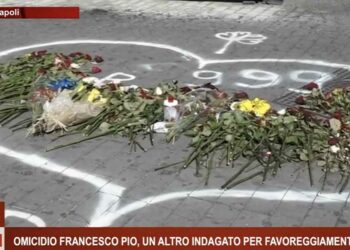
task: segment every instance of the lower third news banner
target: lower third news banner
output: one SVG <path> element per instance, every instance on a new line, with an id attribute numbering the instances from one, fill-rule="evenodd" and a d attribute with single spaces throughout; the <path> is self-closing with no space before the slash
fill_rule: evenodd
<path id="1" fill-rule="evenodd" d="M 350 249 L 350 232 L 349 228 L 213 228 L 200 228 L 142 227 L 132 228 L 128 227 L 122 228 L 49 228 L 34 228 L 7 227 L 5 235 L 4 224 L 4 205 L 0 202 L 0 250 L 21 249 L 117 249 L 236 249 Z"/>

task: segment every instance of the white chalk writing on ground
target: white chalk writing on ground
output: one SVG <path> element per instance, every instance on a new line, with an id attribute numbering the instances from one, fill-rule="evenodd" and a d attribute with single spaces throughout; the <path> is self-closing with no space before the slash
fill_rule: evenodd
<path id="1" fill-rule="evenodd" d="M 198 79 L 209 80 L 216 80 L 211 82 L 214 85 L 221 85 L 222 83 L 222 77 L 223 73 L 222 72 L 207 70 L 201 70 L 193 72 L 193 76 Z"/>

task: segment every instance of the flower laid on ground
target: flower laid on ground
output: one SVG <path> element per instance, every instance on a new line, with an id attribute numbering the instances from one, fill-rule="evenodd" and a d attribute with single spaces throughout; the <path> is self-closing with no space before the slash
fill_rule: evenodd
<path id="1" fill-rule="evenodd" d="M 56 94 L 61 90 L 74 88 L 76 83 L 80 81 L 82 77 L 86 76 L 86 71 L 93 66 L 91 62 L 85 59 L 83 54 L 79 52 L 73 53 L 67 56 L 61 53 L 49 53 L 45 50 L 30 53 L 16 59 L 6 64 L 0 64 L 0 105 L 4 105 L 0 107 L 0 124 L 3 125 L 7 124 L 19 117 L 24 113 L 30 110 L 33 112 L 33 119 L 27 118 L 12 125 L 11 128 L 14 130 L 30 127 L 35 120 L 40 117 L 43 111 L 42 109 L 45 102 L 53 99 Z M 70 66 L 79 65 L 79 68 Z"/>
<path id="2" fill-rule="evenodd" d="M 233 102 L 230 106 L 231 110 L 235 110 L 237 109 L 243 112 L 253 113 L 256 115 L 254 116 L 260 117 L 264 116 L 271 108 L 271 105 L 265 100 L 263 100 L 259 98 L 256 98 L 252 100 L 248 99 L 245 99 L 239 102 Z"/>
<path id="3" fill-rule="evenodd" d="M 95 62 L 97 63 L 101 63 L 105 60 L 100 56 L 95 56 L 94 59 Z"/>
<path id="4" fill-rule="evenodd" d="M 190 136 L 192 152 L 182 161 L 171 165 L 183 168 L 195 166 L 196 175 L 205 170 L 205 183 L 208 183 L 211 170 L 222 163 L 233 168 L 233 174 L 221 188 L 230 188 L 253 178 L 260 178 L 264 183 L 270 175 L 275 176 L 282 167 L 291 162 L 302 163 L 307 168 L 311 184 L 313 184 L 313 169 L 319 166 L 324 172 L 323 187 L 329 173 L 339 173 L 341 177 L 340 191 L 344 190 L 350 179 L 349 153 L 350 149 L 350 88 L 335 89 L 324 94 L 313 82 L 304 87 L 311 92 L 297 98 L 295 106 L 277 114 L 269 102 L 258 97 L 250 99 L 245 92 L 229 93 L 222 91 L 212 84 L 179 86 L 178 82 L 164 83 L 150 88 L 134 85 L 125 86 L 116 81 L 103 81 L 90 75 L 103 71 L 95 65 L 104 59 L 79 52 L 72 53 L 67 56 L 60 53 L 48 53 L 45 51 L 32 53 L 6 64 L 0 64 L 0 125 L 11 124 L 10 128 L 16 130 L 29 127 L 32 134 L 49 133 L 59 129 L 63 132 L 58 138 L 79 133 L 83 135 L 82 139 L 50 148 L 53 150 L 107 135 L 114 136 L 118 135 L 128 137 L 132 150 L 140 149 L 146 151 L 139 141 L 140 136 L 149 138 L 150 144 L 153 145 L 154 129 L 166 133 L 166 141 L 173 143 L 182 135 Z M 164 100 L 176 100 L 178 105 L 173 106 L 180 118 L 164 124 Z M 28 111 L 32 112 L 33 118 L 21 118 Z M 158 169 L 163 169 L 170 166 L 165 166 Z"/>
<path id="5" fill-rule="evenodd" d="M 91 73 L 96 74 L 102 72 L 101 68 L 97 67 L 98 66 L 93 66 L 91 69 Z"/>
<path id="6" fill-rule="evenodd" d="M 318 84 L 314 82 L 310 82 L 310 83 L 304 86 L 303 89 L 309 90 L 310 91 L 314 89 L 318 89 L 319 87 L 319 85 Z"/>

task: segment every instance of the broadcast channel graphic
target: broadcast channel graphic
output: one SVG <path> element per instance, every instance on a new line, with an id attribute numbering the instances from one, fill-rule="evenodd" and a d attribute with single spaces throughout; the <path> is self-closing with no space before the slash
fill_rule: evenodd
<path id="1" fill-rule="evenodd" d="M 253 1 L 147 0 L 139 1 L 109 0 L 1 0 L 0 8 L 0 250 L 55 249 L 237 249 L 350 249 L 350 72 L 350 2 L 342 0 L 257 0 Z"/>

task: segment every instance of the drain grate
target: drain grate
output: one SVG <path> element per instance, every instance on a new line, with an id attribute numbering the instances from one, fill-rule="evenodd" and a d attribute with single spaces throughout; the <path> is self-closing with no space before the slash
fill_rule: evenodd
<path id="1" fill-rule="evenodd" d="M 335 88 L 339 88 L 350 87 L 350 71 L 347 69 L 338 69 L 332 73 L 332 77 L 331 80 L 324 82 L 323 85 L 322 90 L 325 92 L 329 91 Z M 291 92 L 287 94 L 272 101 L 275 103 L 279 105 L 286 106 L 286 107 L 295 106 L 295 100 L 298 96 L 302 95 L 301 93 Z M 303 91 L 303 87 L 299 89 Z"/>

